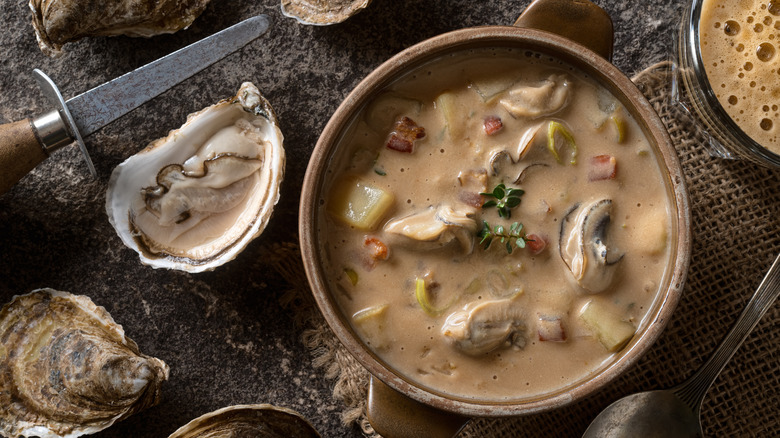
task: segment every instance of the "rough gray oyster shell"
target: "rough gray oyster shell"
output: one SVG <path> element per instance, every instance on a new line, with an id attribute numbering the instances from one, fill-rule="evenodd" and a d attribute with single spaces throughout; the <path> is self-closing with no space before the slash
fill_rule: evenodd
<path id="1" fill-rule="evenodd" d="M 169 438 L 285 438 L 291 437 L 302 438 L 319 438 L 319 434 L 301 415 L 292 410 L 267 404 L 255 404 L 253 405 L 239 405 L 223 408 L 204 415 L 193 420 L 173 433 Z"/>
<path id="2" fill-rule="evenodd" d="M 141 354 L 135 342 L 125 336 L 123 330 L 103 307 L 97 306 L 87 297 L 49 289 L 39 289 L 25 295 L 17 296 L 0 310 L 0 433 L 6 437 L 35 436 L 43 438 L 62 437 L 71 438 L 100 431 L 129 416 L 159 402 L 161 383 L 168 378 L 169 368 L 162 360 Z"/>
<path id="3" fill-rule="evenodd" d="M 297 19 L 301 24 L 316 25 L 328 25 L 342 22 L 359 12 L 368 6 L 371 0 L 281 0 L 281 9 L 284 16 Z"/>
<path id="4" fill-rule="evenodd" d="M 156 1 L 140 0 L 105 1 L 101 0 L 30 0 L 29 4 L 33 17 L 33 26 L 39 46 L 44 53 L 51 56 L 59 54 L 64 44 L 88 36 L 109 36 L 124 35 L 136 37 L 148 37 L 165 33 L 172 33 L 187 27 L 203 12 L 210 0 L 160 0 Z"/>

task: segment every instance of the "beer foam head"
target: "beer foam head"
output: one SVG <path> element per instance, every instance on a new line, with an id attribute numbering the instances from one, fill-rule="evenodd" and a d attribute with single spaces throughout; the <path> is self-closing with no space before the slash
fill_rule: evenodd
<path id="1" fill-rule="evenodd" d="M 720 103 L 738 126 L 755 141 L 775 153 L 780 153 L 780 64 L 780 0 L 763 1 L 753 0 L 704 0 L 699 25 L 700 49 L 705 72 L 712 88 Z"/>

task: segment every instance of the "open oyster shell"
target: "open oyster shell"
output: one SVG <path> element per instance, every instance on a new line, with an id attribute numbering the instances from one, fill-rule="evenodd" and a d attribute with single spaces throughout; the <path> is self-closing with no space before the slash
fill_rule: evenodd
<path id="1" fill-rule="evenodd" d="M 286 438 L 290 437 L 303 438 L 316 438 L 321 435 L 299 414 L 292 410 L 267 404 L 256 404 L 254 405 L 237 405 L 220 409 L 197 418 L 175 431 L 169 438 L 268 438 Z"/>
<path id="2" fill-rule="evenodd" d="M 371 0 L 281 0 L 281 9 L 284 16 L 297 19 L 301 24 L 316 25 L 328 25 L 342 22 L 359 12 L 368 6 Z"/>
<path id="3" fill-rule="evenodd" d="M 271 106 L 254 85 L 248 82 L 242 85 L 235 97 L 223 100 L 190 116 L 181 128 L 156 141 L 115 168 L 109 182 L 106 205 L 109 220 L 124 243 L 138 253 L 142 262 L 154 267 L 199 272 L 213 269 L 234 258 L 253 239 L 263 231 L 279 198 L 279 189 L 284 173 L 285 155 L 282 136 Z"/>
<path id="4" fill-rule="evenodd" d="M 161 383 L 168 378 L 169 368 L 163 361 L 140 353 L 137 345 L 125 335 L 123 330 L 103 307 L 97 306 L 87 297 L 49 289 L 38 289 L 26 295 L 17 296 L 0 310 L 0 434 L 9 437 L 76 437 L 105 429 L 114 423 L 159 402 Z"/>
<path id="5" fill-rule="evenodd" d="M 160 0 L 156 1 L 140 0 L 103 1 L 93 0 L 30 0 L 29 4 L 33 17 L 32 23 L 39 46 L 44 53 L 51 56 L 59 54 L 64 44 L 88 36 L 109 36 L 124 35 L 136 37 L 148 37 L 165 33 L 172 33 L 187 27 L 203 12 L 210 0 Z"/>

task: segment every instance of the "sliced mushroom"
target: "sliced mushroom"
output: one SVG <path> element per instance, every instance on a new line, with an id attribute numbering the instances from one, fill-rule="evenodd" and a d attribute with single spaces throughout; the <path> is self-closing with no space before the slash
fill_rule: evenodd
<path id="1" fill-rule="evenodd" d="M 573 277 L 582 288 L 591 293 L 601 292 L 610 286 L 614 278 L 619 262 L 623 258 L 623 254 L 616 255 L 615 250 L 608 245 L 606 241 L 612 206 L 612 199 L 602 199 L 586 204 L 576 204 L 570 209 L 562 220 L 559 244 L 559 250 L 561 257 L 569 269 Z"/>
<path id="2" fill-rule="evenodd" d="M 565 75 L 552 75 L 537 85 L 523 85 L 511 90 L 500 100 L 500 104 L 511 114 L 516 117 L 538 117 L 553 114 L 566 106 L 573 85 Z"/>
<path id="3" fill-rule="evenodd" d="M 449 314 L 440 332 L 457 348 L 468 355 L 481 355 L 502 347 L 516 346 L 522 348 L 526 344 L 524 314 L 523 310 L 519 305 L 518 294 L 512 297 L 497 300 L 481 301 L 475 301 L 466 305 L 462 310 Z"/>
<path id="4" fill-rule="evenodd" d="M 429 250 L 443 247 L 454 241 L 459 242 L 462 249 L 465 253 L 471 253 L 474 246 L 474 237 L 477 230 L 477 225 L 474 212 L 472 208 L 454 209 L 449 206 L 441 206 L 437 208 L 431 207 L 424 210 L 390 222 L 384 226 L 384 230 L 393 244 L 420 250 Z"/>

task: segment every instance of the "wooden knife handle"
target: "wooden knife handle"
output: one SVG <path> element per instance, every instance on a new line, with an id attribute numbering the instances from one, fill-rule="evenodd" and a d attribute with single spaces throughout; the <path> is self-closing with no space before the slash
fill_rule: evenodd
<path id="1" fill-rule="evenodd" d="M 0 125 L 0 194 L 7 192 L 17 182 L 34 168 L 48 156 L 35 134 L 32 125 L 32 118 Z"/>

